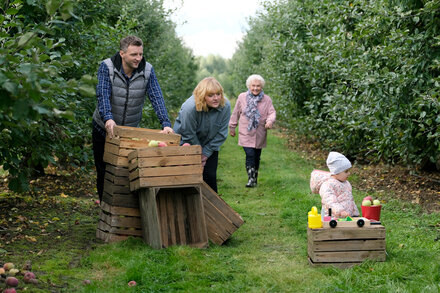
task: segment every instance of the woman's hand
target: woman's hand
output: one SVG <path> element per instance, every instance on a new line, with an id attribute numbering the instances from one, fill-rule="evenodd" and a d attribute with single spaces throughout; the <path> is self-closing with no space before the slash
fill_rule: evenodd
<path id="1" fill-rule="evenodd" d="M 236 133 L 235 128 L 229 128 L 229 130 L 230 136 L 235 137 Z"/>
<path id="2" fill-rule="evenodd" d="M 202 161 L 202 167 L 204 167 L 208 158 L 208 157 L 203 154 L 201 155 Z"/>
<path id="3" fill-rule="evenodd" d="M 265 125 L 266 130 L 267 129 L 271 129 L 273 126 L 273 122 L 271 121 L 267 121 Z"/>
<path id="4" fill-rule="evenodd" d="M 168 127 L 164 127 L 164 129 L 159 132 L 162 133 L 167 134 L 174 133 L 174 130 L 172 128 Z"/>

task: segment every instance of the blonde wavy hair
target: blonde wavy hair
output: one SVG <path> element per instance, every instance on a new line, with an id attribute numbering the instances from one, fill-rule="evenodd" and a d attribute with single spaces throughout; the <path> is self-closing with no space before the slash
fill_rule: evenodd
<path id="1" fill-rule="evenodd" d="M 224 99 L 223 89 L 221 85 L 215 78 L 211 77 L 207 77 L 200 81 L 194 90 L 193 93 L 195 100 L 196 107 L 196 111 L 202 111 L 208 112 L 208 107 L 206 102 L 205 97 L 211 94 L 220 94 L 221 98 L 219 107 L 224 107 L 225 103 L 225 97 Z"/>

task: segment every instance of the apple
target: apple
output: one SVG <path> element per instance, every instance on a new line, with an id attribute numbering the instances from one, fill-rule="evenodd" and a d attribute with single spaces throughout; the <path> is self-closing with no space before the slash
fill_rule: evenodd
<path id="1" fill-rule="evenodd" d="M 371 196 L 367 196 L 363 198 L 363 201 L 368 200 L 373 201 L 373 198 Z"/>
<path id="2" fill-rule="evenodd" d="M 148 145 L 150 147 L 157 147 L 159 143 L 159 142 L 155 140 L 151 140 Z"/>
<path id="3" fill-rule="evenodd" d="M 16 292 L 15 288 L 8 288 L 3 291 L 5 293 L 16 293 Z"/>
<path id="4" fill-rule="evenodd" d="M 5 271 L 9 271 L 9 270 L 14 268 L 16 266 L 12 263 L 5 263 L 3 266 L 3 269 L 4 267 Z"/>
<path id="5" fill-rule="evenodd" d="M 380 201 L 376 199 L 373 201 L 373 206 L 377 206 L 381 205 Z"/>
<path id="6" fill-rule="evenodd" d="M 0 275 L 4 275 L 6 272 L 4 268 L 0 268 Z"/>
<path id="7" fill-rule="evenodd" d="M 136 281 L 132 280 L 133 281 L 128 282 L 128 286 L 131 287 L 133 287 L 137 285 Z"/>
<path id="8" fill-rule="evenodd" d="M 188 143 L 184 143 L 184 144 L 181 145 L 183 146 L 192 146 Z"/>
<path id="9" fill-rule="evenodd" d="M 91 281 L 87 279 L 83 281 L 83 284 L 87 285 L 92 283 L 91 282 Z"/>
<path id="10" fill-rule="evenodd" d="M 12 287 L 17 287 L 19 282 L 17 278 L 13 277 L 8 277 L 6 280 L 6 285 Z"/>
<path id="11" fill-rule="evenodd" d="M 371 206 L 372 204 L 373 203 L 369 200 L 363 200 L 362 202 L 362 206 Z"/>
<path id="12" fill-rule="evenodd" d="M 24 275 L 23 279 L 25 283 L 31 283 L 31 280 L 36 278 L 35 274 L 32 272 L 26 272 Z"/>
<path id="13" fill-rule="evenodd" d="M 158 147 L 167 147 L 167 144 L 165 142 L 161 141 L 158 143 Z"/>
<path id="14" fill-rule="evenodd" d="M 10 269 L 8 273 L 10 276 L 15 276 L 18 272 L 19 274 L 19 270 L 14 268 L 12 269 Z"/>

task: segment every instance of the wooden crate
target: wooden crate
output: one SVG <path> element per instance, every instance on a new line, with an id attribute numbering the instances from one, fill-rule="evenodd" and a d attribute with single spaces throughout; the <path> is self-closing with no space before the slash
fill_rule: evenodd
<path id="1" fill-rule="evenodd" d="M 138 208 L 134 208 L 118 207 L 110 205 L 105 202 L 101 202 L 101 207 L 100 218 L 96 234 L 97 238 L 107 242 L 121 241 L 131 236 L 134 237 L 142 237 L 142 228 L 140 214 Z"/>
<path id="2" fill-rule="evenodd" d="M 164 141 L 170 146 L 179 146 L 181 136 L 177 134 L 166 134 L 160 133 L 160 130 L 154 130 L 141 128 L 122 126 L 114 126 L 114 138 L 106 138 L 104 154 L 104 162 L 108 163 L 115 166 L 128 168 L 128 159 L 127 157 L 129 153 L 138 148 L 146 148 L 151 140 Z"/>
<path id="3" fill-rule="evenodd" d="M 128 156 L 130 177 L 130 188 L 132 191 L 144 188 L 155 187 L 175 186 L 182 185 L 195 185 L 203 182 L 203 168 L 201 162 L 201 155 L 202 149 L 198 144 L 193 146 L 184 146 L 152 147 L 134 150 Z"/>
<path id="4" fill-rule="evenodd" d="M 368 259 L 379 261 L 386 261 L 386 252 L 385 227 L 381 225 L 371 225 L 360 228 L 358 227 L 344 227 L 312 229 L 308 228 L 307 234 L 308 238 L 308 255 L 310 264 L 314 266 L 326 266 L 330 265 L 342 268 L 350 267 L 359 264 Z"/>
<path id="5" fill-rule="evenodd" d="M 231 236 L 244 222 L 241 216 L 237 213 L 213 190 L 205 182 L 201 185 L 202 189 L 202 197 L 207 231 L 209 240 L 216 244 L 221 245 L 231 237 Z"/>
<path id="6" fill-rule="evenodd" d="M 144 242 L 155 249 L 165 248 L 172 245 L 189 245 L 194 247 L 203 248 L 208 246 L 208 238 L 206 228 L 203 206 L 201 199 L 201 191 L 199 186 L 176 186 L 172 188 L 162 188 L 160 187 L 146 188 L 139 189 L 140 211 L 143 229 L 142 232 Z"/>

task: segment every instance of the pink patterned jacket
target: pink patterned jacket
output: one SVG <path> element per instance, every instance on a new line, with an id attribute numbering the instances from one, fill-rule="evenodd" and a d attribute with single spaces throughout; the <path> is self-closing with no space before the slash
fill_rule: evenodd
<path id="1" fill-rule="evenodd" d="M 332 215 L 338 217 L 342 211 L 346 211 L 350 216 L 359 216 L 359 212 L 357 207 L 354 201 L 352 193 L 352 187 L 348 180 L 343 182 L 331 177 L 322 184 L 319 191 L 321 198 L 322 205 L 322 209 L 324 209 L 325 215 L 328 215 L 328 209 L 331 208 L 332 210 Z"/>

